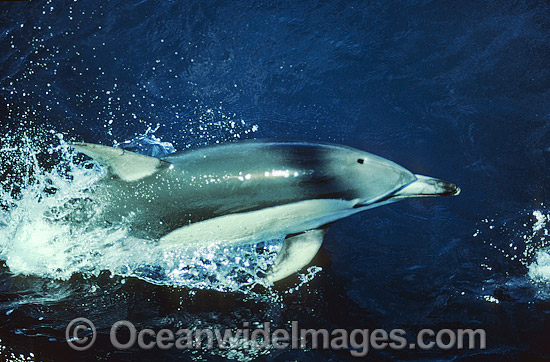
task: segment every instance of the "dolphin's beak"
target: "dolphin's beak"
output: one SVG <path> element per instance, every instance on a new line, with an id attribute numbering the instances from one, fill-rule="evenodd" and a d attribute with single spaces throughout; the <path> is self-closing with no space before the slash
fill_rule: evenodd
<path id="1" fill-rule="evenodd" d="M 438 179 L 426 176 L 415 174 L 417 180 L 394 193 L 390 198 L 397 198 L 422 197 L 445 196 L 455 196 L 459 194 L 461 190 L 458 186 L 452 183 Z"/>
<path id="2" fill-rule="evenodd" d="M 438 179 L 426 176 L 415 174 L 416 180 L 396 191 L 374 202 L 364 203 L 359 202 L 353 207 L 356 208 L 369 209 L 375 207 L 399 201 L 408 198 L 424 197 L 447 196 L 455 196 L 459 194 L 461 190 L 458 186 L 452 183 Z"/>

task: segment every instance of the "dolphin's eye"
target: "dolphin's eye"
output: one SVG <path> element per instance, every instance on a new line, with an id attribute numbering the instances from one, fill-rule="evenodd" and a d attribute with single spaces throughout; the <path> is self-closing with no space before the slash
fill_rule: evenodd
<path id="1" fill-rule="evenodd" d="M 362 158 L 358 159 L 357 158 L 357 162 L 361 164 L 365 163 L 364 162 L 364 159 L 360 159 Z"/>

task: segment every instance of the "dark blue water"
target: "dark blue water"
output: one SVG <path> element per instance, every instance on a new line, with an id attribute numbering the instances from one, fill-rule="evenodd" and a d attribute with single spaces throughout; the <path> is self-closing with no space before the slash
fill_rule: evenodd
<path id="1" fill-rule="evenodd" d="M 550 6 L 540 1 L 507 1 L 469 3 L 440 1 L 306 1 L 297 2 L 137 1 L 40 1 L 0 2 L 0 120 L 2 127 L 2 187 L 16 199 L 25 184 L 17 167 L 22 161 L 8 155 L 10 148 L 23 149 L 28 142 L 41 151 L 37 162 L 50 169 L 61 161 L 43 150 L 63 138 L 110 145 L 133 140 L 152 128 L 159 142 L 170 142 L 177 150 L 242 139 L 262 138 L 322 141 L 348 145 L 386 157 L 416 172 L 454 181 L 463 189 L 460 197 L 409 201 L 376 209 L 343 220 L 330 227 L 323 248 L 311 264 L 324 268 L 294 292 L 300 278 L 292 277 L 271 291 L 255 294 L 153 284 L 136 277 L 123 278 L 98 263 L 56 279 L 34 256 L 25 266 L 13 260 L 21 255 L 3 241 L 0 287 L 0 336 L 4 359 L 12 353 L 47 360 L 182 360 L 336 361 L 353 359 L 347 351 L 326 350 L 251 352 L 233 355 L 223 351 L 139 351 L 116 351 L 109 343 L 109 327 L 117 320 L 128 319 L 141 328 L 174 329 L 195 326 L 237 328 L 245 320 L 283 326 L 296 319 L 303 328 L 365 328 L 406 329 L 410 335 L 423 328 L 485 328 L 487 335 L 487 350 L 374 350 L 360 360 L 550 361 L 550 265 L 546 225 L 550 190 Z M 100 334 L 94 347 L 86 352 L 73 352 L 65 342 L 65 327 L 71 319 L 84 316 L 94 321 Z M 4 224 L 15 214 L 14 206 L 3 200 Z"/>

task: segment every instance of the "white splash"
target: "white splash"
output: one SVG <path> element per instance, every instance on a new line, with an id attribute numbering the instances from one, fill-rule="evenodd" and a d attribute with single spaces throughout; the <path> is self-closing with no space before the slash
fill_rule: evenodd
<path id="1" fill-rule="evenodd" d="M 541 210 L 536 210 L 532 213 L 536 220 L 532 228 L 532 232 L 524 239 L 527 245 L 527 249 L 531 252 L 535 252 L 534 258 L 528 266 L 528 275 L 534 282 L 550 285 L 550 252 L 548 236 L 548 231 L 546 225 L 550 219 L 550 215 L 544 214 Z"/>
<path id="2" fill-rule="evenodd" d="M 58 134 L 58 145 L 42 149 L 29 140 L 17 143 L 12 140 L 3 139 L 0 155 L 3 165 L 10 170 L 1 170 L 19 175 L 18 181 L 8 180 L 2 182 L 0 189 L 0 256 L 12 273 L 66 280 L 77 272 L 87 276 L 97 276 L 103 269 L 117 275 L 137 277 L 155 284 L 227 291 L 246 291 L 257 284 L 263 284 L 262 277 L 280 249 L 283 240 L 270 240 L 237 247 L 214 246 L 191 253 L 177 252 L 167 252 L 159 247 L 156 240 L 141 240 L 129 236 L 124 224 L 107 226 L 98 222 L 95 216 L 101 213 L 101 205 L 91 202 L 89 196 L 93 191 L 97 181 L 105 174 L 103 168 L 92 161 L 79 161 L 62 136 Z M 39 157 L 50 154 L 61 160 L 47 169 L 40 166 Z M 163 147 L 167 145 L 156 139 L 152 139 Z M 153 142 L 148 138 L 147 146 Z M 14 192 L 14 186 L 21 189 Z"/>
<path id="3" fill-rule="evenodd" d="M 537 298 L 545 300 L 550 299 L 550 243 L 548 225 L 550 221 L 550 215 L 541 203 L 541 208 L 520 216 L 521 218 L 530 217 L 530 221 L 504 223 L 495 225 L 495 219 L 485 219 L 480 222 L 487 224 L 488 230 L 495 230 L 500 238 L 505 237 L 509 238 L 505 244 L 502 240 L 493 241 L 482 239 L 484 243 L 501 253 L 503 257 L 514 263 L 520 263 L 528 270 L 524 276 L 510 280 L 510 285 L 528 285 L 533 287 Z M 480 264 L 483 269 L 490 271 L 494 270 L 489 259 L 485 257 L 486 262 Z M 484 231 L 476 230 L 472 237 L 485 237 Z M 481 296 L 481 298 L 489 302 L 497 302 L 490 296 Z M 493 281 L 492 277 L 489 284 Z"/>
<path id="4" fill-rule="evenodd" d="M 528 270 L 528 274 L 531 279 L 538 282 L 550 283 L 550 249 L 538 250 L 535 256 L 534 261 L 529 265 Z"/>

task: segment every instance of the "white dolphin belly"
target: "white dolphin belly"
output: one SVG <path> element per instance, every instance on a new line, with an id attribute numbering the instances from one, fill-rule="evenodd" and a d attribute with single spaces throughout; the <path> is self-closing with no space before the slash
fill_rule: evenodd
<path id="1" fill-rule="evenodd" d="M 201 247 L 206 245 L 223 243 L 228 244 L 235 244 L 246 242 L 268 240 L 313 229 L 345 217 L 363 210 L 363 208 L 353 208 L 357 201 L 352 201 L 328 199 L 316 199 L 303 201 L 246 212 L 226 215 L 191 224 L 173 231 L 162 237 L 159 241 L 167 247 Z"/>

